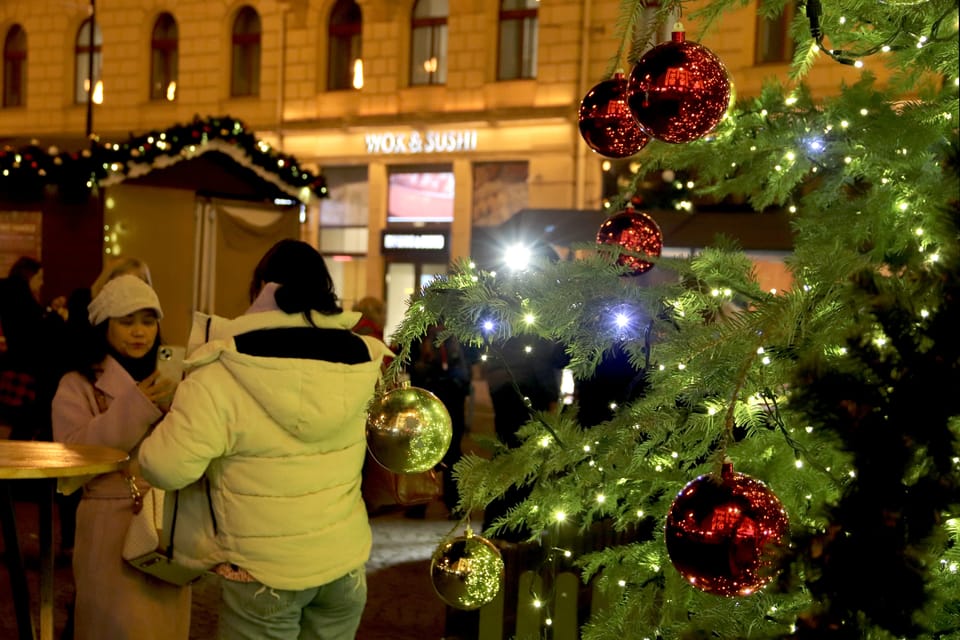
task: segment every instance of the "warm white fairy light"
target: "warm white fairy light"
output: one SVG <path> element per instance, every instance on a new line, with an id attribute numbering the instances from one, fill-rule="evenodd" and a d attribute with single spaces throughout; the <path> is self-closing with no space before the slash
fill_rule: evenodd
<path id="1" fill-rule="evenodd" d="M 671 457 L 675 459 L 677 459 L 679 456 L 678 452 L 674 451 L 675 452 L 671 452 Z"/>
<path id="2" fill-rule="evenodd" d="M 685 370 L 686 366 L 684 363 L 678 363 L 677 368 L 680 370 Z"/>
<path id="3" fill-rule="evenodd" d="M 808 434 L 813 432 L 813 427 L 808 425 L 808 426 L 805 427 L 805 430 Z"/>
<path id="4" fill-rule="evenodd" d="M 605 502 L 606 498 L 604 494 L 598 494 L 596 497 L 596 501 L 600 504 L 602 504 Z"/>
<path id="5" fill-rule="evenodd" d="M 932 263 L 936 263 L 938 262 L 940 257 L 938 253 L 932 253 L 929 257 L 928 255 L 927 261 L 931 262 Z"/>
<path id="6" fill-rule="evenodd" d="M 547 617 L 544 622 L 546 626 L 551 626 L 552 624 L 552 618 L 548 617 Z"/>
<path id="7" fill-rule="evenodd" d="M 787 160 L 792 162 L 795 158 L 796 157 L 794 152 L 792 151 L 788 151 L 785 156 Z"/>
<path id="8" fill-rule="evenodd" d="M 762 109 L 760 112 L 760 114 L 762 117 L 766 117 L 768 115 L 768 111 L 766 109 Z"/>
<path id="9" fill-rule="evenodd" d="M 769 356 L 764 356 L 761 360 L 762 364 L 767 365 L 769 365 L 771 362 L 771 358 L 770 360 Z"/>
<path id="10" fill-rule="evenodd" d="M 799 459 L 795 460 L 795 466 L 797 469 L 801 469 L 803 466 L 803 461 Z"/>
<path id="11" fill-rule="evenodd" d="M 564 511 L 560 510 L 559 510 L 554 513 L 554 518 L 558 523 L 560 522 L 564 522 L 566 519 L 567 515 Z"/>
<path id="12" fill-rule="evenodd" d="M 528 354 L 532 353 L 533 349 L 534 348 L 530 345 L 526 345 L 524 348 L 524 352 L 527 354 Z"/>
<path id="13" fill-rule="evenodd" d="M 542 607 L 543 603 L 537 598 L 535 598 L 532 602 L 533 607 L 538 609 Z"/>
<path id="14" fill-rule="evenodd" d="M 850 164 L 852 161 L 852 157 L 848 156 L 847 155 L 844 159 L 844 163 L 846 164 Z"/>
<path id="15" fill-rule="evenodd" d="M 861 108 L 860 111 L 860 115 L 865 116 L 867 116 L 869 112 L 868 109 L 864 108 Z"/>
<path id="16" fill-rule="evenodd" d="M 778 172 L 780 172 L 783 170 L 781 165 L 778 164 L 774 166 L 774 170 Z"/>
<path id="17" fill-rule="evenodd" d="M 928 318 L 930 314 L 930 313 L 927 309 L 920 309 L 920 314 L 922 318 Z"/>
<path id="18" fill-rule="evenodd" d="M 544 436 L 540 439 L 539 443 L 542 448 L 546 448 L 550 446 L 551 440 L 552 439 L 548 436 Z"/>
<path id="19" fill-rule="evenodd" d="M 666 369 L 665 365 L 661 364 L 658 367 L 658 368 L 660 371 L 664 371 Z"/>
<path id="20" fill-rule="evenodd" d="M 786 98 L 784 102 L 787 106 L 791 106 L 797 102 L 798 100 L 795 96 L 791 95 Z"/>
<path id="21" fill-rule="evenodd" d="M 572 557 L 572 552 L 569 550 L 564 550 L 563 554 L 565 558 L 569 558 Z"/>
<path id="22" fill-rule="evenodd" d="M 618 586 L 623 587 L 625 587 L 627 583 L 626 582 L 625 580 L 621 579 L 619 580 L 618 581 Z"/>
<path id="23" fill-rule="evenodd" d="M 712 407 L 708 407 L 707 412 L 710 416 L 716 415 L 717 411 L 717 409 L 716 408 L 711 406 Z"/>
<path id="24" fill-rule="evenodd" d="M 638 510 L 636 513 L 637 517 L 639 518 L 643 518 L 644 516 L 644 511 L 642 510 Z"/>
<path id="25" fill-rule="evenodd" d="M 891 47 L 888 45 L 884 45 L 881 47 L 881 51 L 885 53 L 886 53 L 891 51 Z"/>
<path id="26" fill-rule="evenodd" d="M 863 61 L 858 59 L 854 62 L 853 66 L 856 68 L 861 68 L 865 65 Z"/>
<path id="27" fill-rule="evenodd" d="M 524 317 L 524 321 L 526 324 L 531 325 L 536 321 L 536 316 L 532 313 L 527 313 Z"/>
<path id="28" fill-rule="evenodd" d="M 851 478 L 856 478 L 856 472 L 853 470 L 852 470 L 848 472 L 848 476 Z"/>
<path id="29" fill-rule="evenodd" d="M 841 128 L 845 128 L 849 127 L 849 122 L 846 120 L 842 120 L 840 124 Z"/>

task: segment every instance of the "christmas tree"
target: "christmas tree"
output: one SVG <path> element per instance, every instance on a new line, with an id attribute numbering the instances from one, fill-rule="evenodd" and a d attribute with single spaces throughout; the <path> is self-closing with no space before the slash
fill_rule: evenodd
<path id="1" fill-rule="evenodd" d="M 955 0 L 902 1 L 810 0 L 796 9 L 791 31 L 796 43 L 791 75 L 735 101 L 695 79 L 687 96 L 700 106 L 667 122 L 655 91 L 635 69 L 647 59 L 655 29 L 643 27 L 644 1 L 623 0 L 610 73 L 627 63 L 633 72 L 622 90 L 649 141 L 635 153 L 644 175 L 665 170 L 694 173 L 699 197 L 745 200 L 757 213 L 784 208 L 792 213 L 795 247 L 787 262 L 794 281 L 789 291 L 762 291 L 749 258 L 723 237 L 691 259 L 657 257 L 660 248 L 614 236 L 610 244 L 585 245 L 585 257 L 493 273 L 466 261 L 416 295 L 395 338 L 402 349 L 390 372 L 398 375 L 413 343 L 441 319 L 446 332 L 494 358 L 509 337 L 537 336 L 564 344 L 575 379 L 589 382 L 603 363 L 619 359 L 634 373 L 603 420 L 584 425 L 577 403 L 534 415 L 518 434 L 519 446 L 494 445 L 491 457 L 468 456 L 455 467 L 465 514 L 519 487 L 525 496 L 482 535 L 516 531 L 557 554 L 605 592 L 610 605 L 582 624 L 582 638 L 959 638 L 960 626 L 960 180 L 958 176 L 958 14 Z M 879 84 L 869 72 L 818 100 L 802 82 L 811 65 L 826 58 L 832 64 L 887 65 L 890 79 Z M 666 0 L 655 11 L 661 21 L 675 21 L 683 8 L 688 42 L 743 3 L 717 0 L 691 8 Z M 570 531 L 586 538 L 599 523 L 622 532 L 622 543 L 566 554 Z M 782 0 L 762 0 L 760 13 L 774 17 L 793 5 Z M 724 114 L 703 126 L 701 115 L 721 99 Z M 628 185 L 611 211 L 623 209 L 635 190 Z M 645 283 L 650 268 L 673 276 Z M 541 633 L 549 638 L 549 609 Z"/>

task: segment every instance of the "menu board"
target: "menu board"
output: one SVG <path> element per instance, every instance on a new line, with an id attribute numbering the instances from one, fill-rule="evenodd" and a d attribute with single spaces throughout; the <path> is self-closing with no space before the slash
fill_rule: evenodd
<path id="1" fill-rule="evenodd" d="M 0 278 L 5 278 L 8 274 L 11 267 L 19 257 L 26 256 L 41 260 L 42 231 L 42 214 L 38 211 L 0 211 Z"/>

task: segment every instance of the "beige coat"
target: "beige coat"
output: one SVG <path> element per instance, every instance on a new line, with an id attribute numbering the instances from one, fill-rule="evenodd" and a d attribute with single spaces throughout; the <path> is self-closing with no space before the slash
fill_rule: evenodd
<path id="1" fill-rule="evenodd" d="M 154 579 L 128 566 L 121 557 L 124 537 L 132 516 L 130 491 L 121 473 L 115 472 L 95 477 L 86 484 L 78 511 L 73 566 L 76 585 L 75 640 L 186 640 L 189 636 L 191 596 L 190 587 L 176 587 Z M 128 451 L 135 461 L 138 443 L 163 415 L 139 390 L 130 375 L 109 356 L 96 385 L 105 401 L 106 411 L 101 413 L 93 386 L 81 374 L 71 373 L 62 379 L 53 401 L 52 414 L 54 438 L 60 442 L 105 445 Z M 143 491 L 148 487 L 134 462 L 131 469 Z"/>

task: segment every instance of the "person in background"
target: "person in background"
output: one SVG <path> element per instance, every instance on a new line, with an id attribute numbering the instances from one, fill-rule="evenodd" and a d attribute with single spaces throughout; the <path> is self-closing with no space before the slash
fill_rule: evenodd
<path id="1" fill-rule="evenodd" d="M 41 301 L 43 285 L 43 266 L 38 260 L 24 255 L 12 265 L 8 276 L 0 288 L 0 321 L 7 349 L 3 357 L 3 387 L 0 391 L 0 401 L 6 417 L 12 426 L 11 439 L 28 440 L 50 440 L 50 402 L 59 380 L 59 373 L 54 366 L 55 358 L 64 346 L 64 311 L 61 304 L 58 311 L 44 306 Z"/>
<path id="2" fill-rule="evenodd" d="M 425 389 L 437 396 L 447 409 L 451 417 L 452 435 L 451 443 L 441 462 L 443 466 L 444 503 L 451 514 L 455 513 L 459 500 L 457 486 L 452 474 L 453 466 L 462 456 L 461 442 L 466 432 L 466 400 L 471 390 L 471 374 L 469 357 L 456 338 L 451 335 L 438 344 L 437 337 L 444 329 L 443 323 L 439 323 L 428 328 L 427 333 L 420 339 L 411 344 L 408 372 L 411 385 Z M 426 504 L 407 509 L 407 515 L 411 517 L 425 517 Z"/>
<path id="3" fill-rule="evenodd" d="M 386 318 L 386 312 L 384 304 L 380 299 L 371 296 L 367 296 L 358 301 L 353 305 L 352 310 L 362 314 L 361 319 L 353 329 L 353 332 L 362 335 L 370 335 L 382 341 L 384 338 L 384 330 Z"/>
<path id="4" fill-rule="evenodd" d="M 163 316 L 158 297 L 151 287 L 136 275 L 122 275 L 107 282 L 89 304 L 88 319 L 94 330 L 96 348 L 85 365 L 63 377 L 52 402 L 53 437 L 60 442 L 110 446 L 130 453 L 131 463 L 124 470 L 102 474 L 86 482 L 78 510 L 73 568 L 76 590 L 74 637 L 78 640 L 99 640 L 186 639 L 189 635 L 191 589 L 161 582 L 127 565 L 122 557 L 123 542 L 133 514 L 132 482 L 144 493 L 151 487 L 141 476 L 135 457 L 139 443 L 168 410 L 174 382 L 163 379 L 156 370 L 157 351 L 160 344 L 159 322 Z"/>
<path id="5" fill-rule="evenodd" d="M 569 359 L 560 344 L 532 335 L 519 335 L 509 339 L 501 346 L 492 350 L 483 366 L 484 376 L 488 384 L 494 412 L 494 425 L 498 440 L 511 448 L 521 446 L 516 434 L 517 430 L 531 419 L 533 413 L 554 410 L 560 398 L 561 374 Z M 491 502 L 484 511 L 484 530 L 506 512 L 527 497 L 528 491 L 524 489 L 511 488 L 502 497 Z M 504 530 L 497 534 L 498 539 L 514 542 L 521 542 L 529 537 L 529 532 Z"/>
<path id="6" fill-rule="evenodd" d="M 198 568 L 211 568 L 220 578 L 219 637 L 228 640 L 353 640 L 367 599 L 365 569 L 372 543 L 372 534 L 361 492 L 361 473 L 366 451 L 366 412 L 381 374 L 381 362 L 391 351 L 378 339 L 351 333 L 361 314 L 342 311 L 323 258 L 310 244 L 282 239 L 263 256 L 252 275 L 251 306 L 243 316 L 217 322 L 215 336 L 192 352 L 186 363 L 188 374 L 178 388 L 172 409 L 139 449 L 139 461 L 145 477 L 157 487 L 180 491 L 181 508 L 176 527 L 175 556 L 179 563 Z"/>

